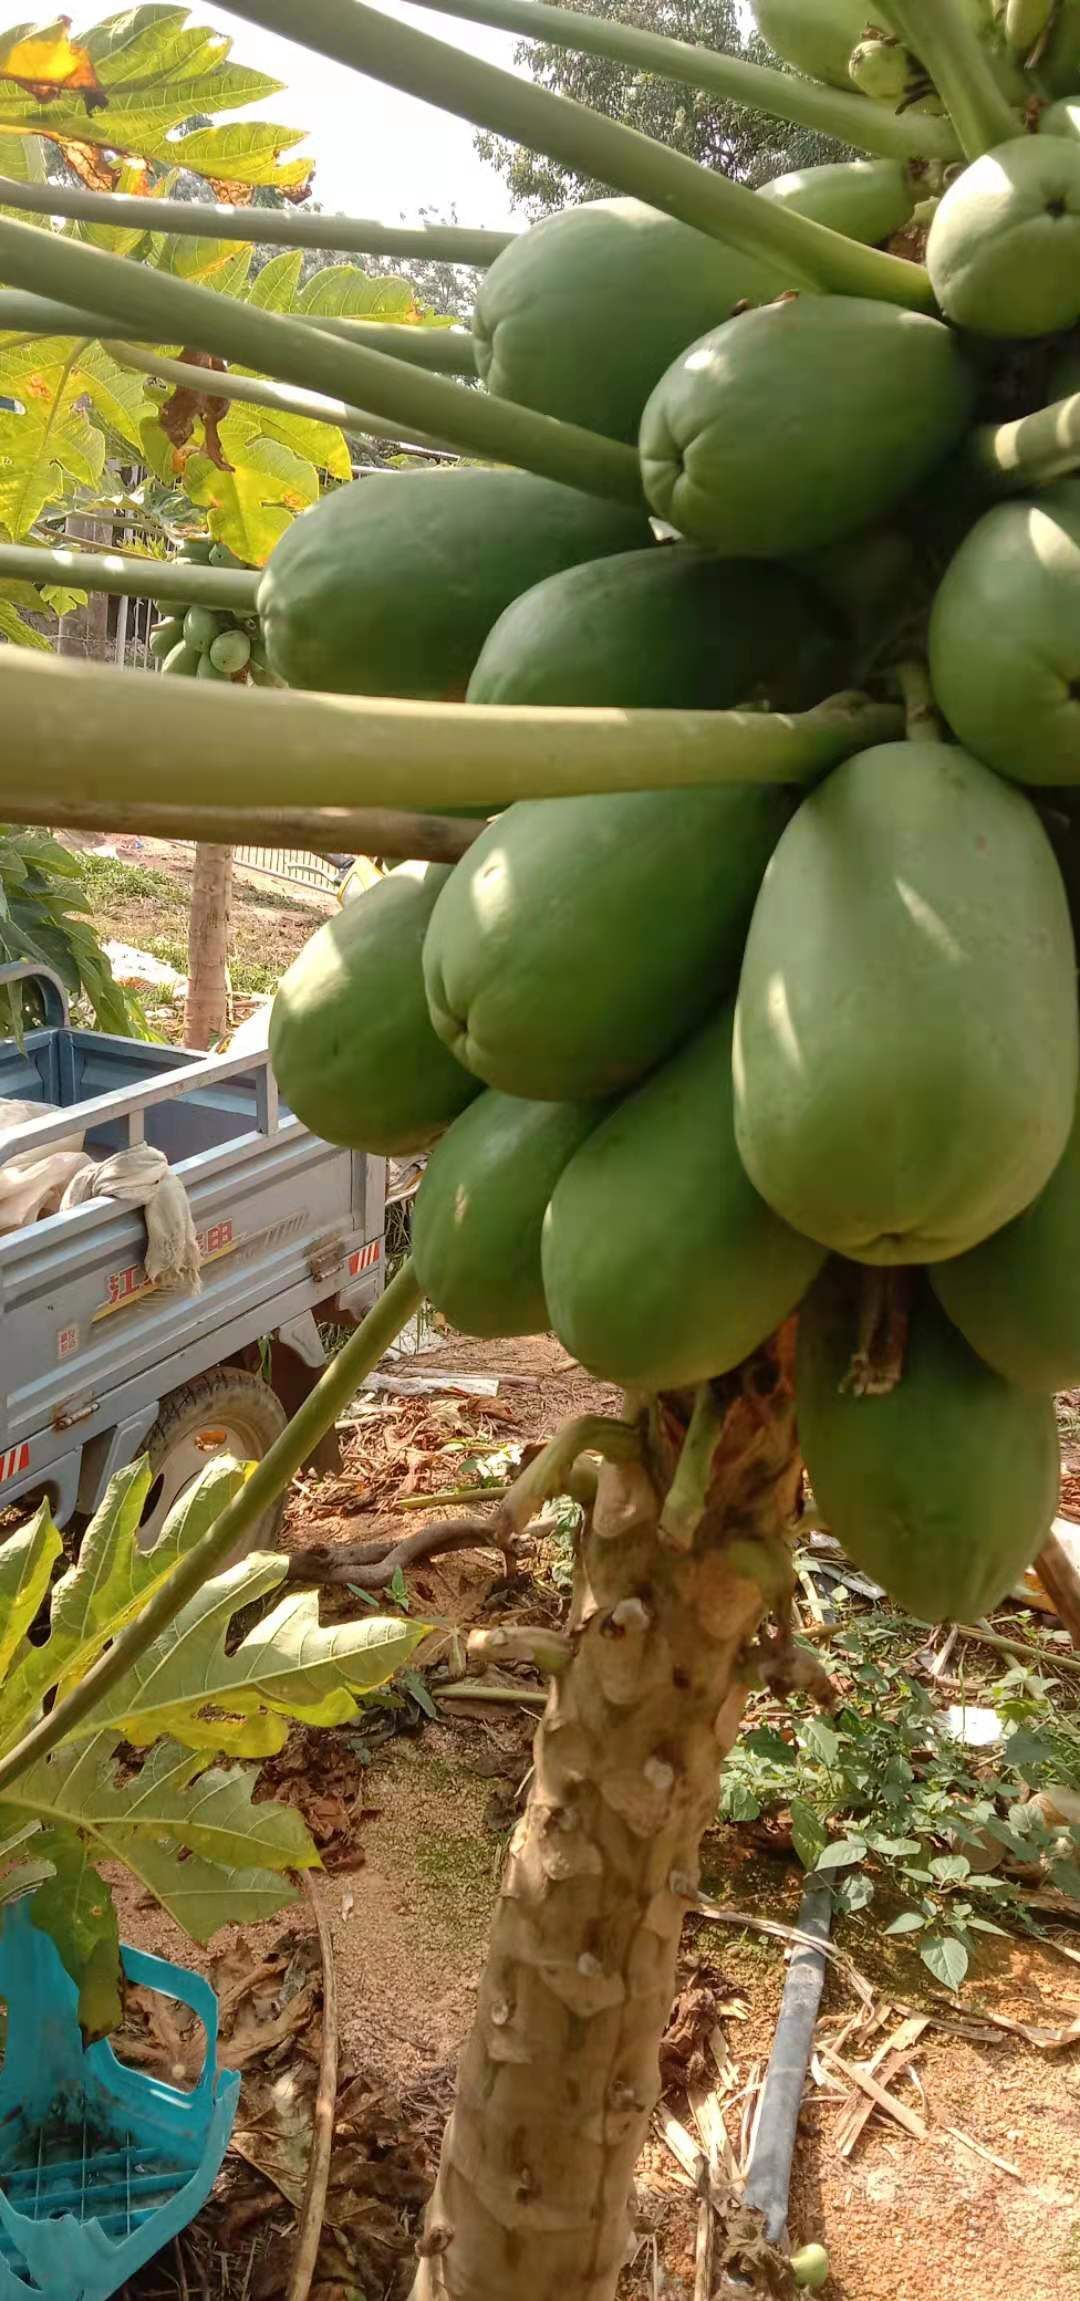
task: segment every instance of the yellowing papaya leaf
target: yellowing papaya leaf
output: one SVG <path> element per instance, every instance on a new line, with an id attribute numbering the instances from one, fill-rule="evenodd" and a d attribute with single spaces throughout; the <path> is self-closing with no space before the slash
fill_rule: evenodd
<path id="1" fill-rule="evenodd" d="M 343 482 L 350 481 L 352 474 L 351 453 L 344 434 L 332 424 L 269 409 L 260 409 L 262 436 L 275 440 L 329 475 Z"/>
<path id="2" fill-rule="evenodd" d="M 89 113 L 107 102 L 88 50 L 70 39 L 70 20 L 61 18 L 53 25 L 39 32 L 0 34 L 0 82 L 13 82 L 43 104 L 60 94 L 77 92 Z"/>
<path id="3" fill-rule="evenodd" d="M 227 294 L 242 294 L 253 257 L 253 247 L 249 244 L 210 238 L 167 235 L 155 262 L 155 268 L 171 276 L 195 282 Z"/>
<path id="4" fill-rule="evenodd" d="M 63 137 L 55 139 L 62 158 L 84 187 L 94 191 L 112 192 L 117 190 L 121 171 L 121 163 L 112 157 L 100 146 L 92 142 Z"/>
<path id="5" fill-rule="evenodd" d="M 260 120 L 197 129 L 170 140 L 169 152 L 176 165 L 190 168 L 217 181 L 253 186 L 296 187 L 310 182 L 313 164 L 309 157 L 283 163 L 280 155 L 305 140 L 306 131 L 286 128 Z"/>
<path id="6" fill-rule="evenodd" d="M 94 487 L 100 481 L 105 459 L 105 438 L 80 405 L 81 387 L 76 370 L 76 346 L 44 340 L 29 348 L 38 354 L 38 364 L 23 371 L 17 387 L 19 409 L 0 409 L 0 523 L 15 541 L 29 533 L 47 506 L 62 499 L 71 486 Z"/>
<path id="7" fill-rule="evenodd" d="M 74 1830 L 59 1828 L 42 1832 L 34 1842 L 34 1851 L 52 1863 L 51 1873 L 38 1887 L 29 1905 L 32 1923 L 51 1937 L 64 1966 L 79 1988 L 78 2016 L 85 2046 L 92 2044 L 115 2028 L 121 2019 L 121 1963 L 117 1916 L 108 1887 L 95 1869 L 83 1840 Z"/>
<path id="8" fill-rule="evenodd" d="M 98 1704 L 74 1736 L 92 1735 L 106 1728 L 141 1748 L 165 1734 L 193 1749 L 224 1750 L 239 1756 L 264 1756 L 282 1746 L 292 1717 L 310 1725 L 338 1725 L 354 1719 L 360 1701 L 405 1666 L 427 1626 L 395 1617 L 365 1616 L 358 1621 L 322 1626 L 316 1593 L 289 1591 L 269 1616 L 257 1623 L 233 1651 L 226 1651 L 226 1639 L 236 1612 L 280 1587 L 288 1568 L 282 1557 L 254 1554 L 206 1584 L 142 1658 Z"/>
<path id="9" fill-rule="evenodd" d="M 234 405 L 219 427 L 218 438 L 231 469 L 220 470 L 198 449 L 173 451 L 156 421 L 143 425 L 143 457 L 155 474 L 171 485 L 179 479 L 191 501 L 206 511 L 212 536 L 228 545 L 246 565 L 262 565 L 294 517 L 318 500 L 320 491 L 317 468 L 281 441 L 267 434 L 262 419 L 265 411 Z"/>
<path id="10" fill-rule="evenodd" d="M 145 1458 L 117 1473 L 81 1542 L 77 1558 L 54 1587 L 48 1637 L 44 1643 L 27 1650 L 0 1689 L 0 1742 L 11 1742 L 51 1689 L 65 1691 L 78 1682 L 103 1649 L 145 1604 L 183 1555 L 199 1540 L 246 1479 L 245 1468 L 223 1457 L 171 1509 L 157 1544 L 147 1550 L 139 1547 L 138 1532 L 151 1474 Z"/>
<path id="11" fill-rule="evenodd" d="M 0 1544 L 0 1679 L 1 1683 L 48 1590 L 52 1569 L 63 1548 L 61 1537 L 53 1522 L 48 1503 L 44 1501 L 31 1521 Z"/>

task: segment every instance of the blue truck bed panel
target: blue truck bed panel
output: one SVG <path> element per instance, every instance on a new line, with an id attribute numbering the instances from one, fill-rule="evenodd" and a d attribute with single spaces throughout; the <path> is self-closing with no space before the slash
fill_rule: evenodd
<path id="1" fill-rule="evenodd" d="M 266 1053 L 209 1057 L 73 1029 L 64 1021 L 0 1044 L 0 1128 L 5 1096 L 59 1104 L 59 1113 L 22 1127 L 3 1142 L 0 1158 L 37 1147 L 43 1151 L 78 1126 L 90 1151 L 106 1155 L 142 1138 L 162 1150 L 187 1189 L 204 1261 L 200 1295 L 163 1291 L 145 1280 L 143 1213 L 109 1200 L 93 1200 L 0 1237 L 0 1507 L 45 1485 L 61 1523 L 71 1514 L 82 1473 L 81 1507 L 93 1507 L 85 1476 L 88 1461 L 114 1470 L 136 1453 L 164 1398 L 201 1373 L 322 1308 L 341 1317 L 361 1315 L 382 1287 L 385 1162 L 328 1146 L 279 1105 Z"/>

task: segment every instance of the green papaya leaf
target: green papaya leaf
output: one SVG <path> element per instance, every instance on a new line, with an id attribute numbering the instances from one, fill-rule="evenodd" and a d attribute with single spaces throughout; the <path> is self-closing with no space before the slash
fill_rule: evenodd
<path id="1" fill-rule="evenodd" d="M 76 1560 L 57 1583 L 52 1598 L 49 1636 L 44 1644 L 27 1650 L 0 1691 L 0 1741 L 13 1740 L 50 1690 L 68 1691 L 82 1677 L 104 1647 L 144 1605 L 179 1560 L 201 1538 L 245 1480 L 245 1468 L 224 1457 L 213 1463 L 171 1510 L 158 1542 L 146 1551 L 138 1545 L 138 1530 L 152 1474 L 145 1458 L 117 1473 L 109 1483 L 103 1502 L 83 1536 Z"/>
<path id="2" fill-rule="evenodd" d="M 121 1972 L 118 1922 L 110 1890 L 93 1865 L 83 1841 L 75 1831 L 58 1828 L 41 1833 L 40 1851 L 52 1864 L 52 1874 L 38 1887 L 29 1907 L 33 1923 L 52 1938 L 65 1969 L 79 1988 L 78 2017 L 86 2046 L 114 2030 L 121 2017 Z"/>
<path id="3" fill-rule="evenodd" d="M 0 1683 L 1 1683 L 48 1590 L 52 1568 L 63 1547 L 47 1501 L 42 1503 L 32 1520 L 0 1543 Z"/>
<path id="4" fill-rule="evenodd" d="M 407 321 L 416 309 L 415 291 L 410 282 L 392 279 L 375 279 L 355 265 L 325 266 L 312 276 L 301 291 L 294 307 L 299 316 L 396 318 Z"/>
<path id="5" fill-rule="evenodd" d="M 310 157 L 283 162 L 280 154 L 305 140 L 306 130 L 291 130 L 260 120 L 198 129 L 175 140 L 170 147 L 178 165 L 220 181 L 293 190 L 307 185 L 313 171 Z"/>
<path id="6" fill-rule="evenodd" d="M 284 250 L 268 261 L 256 274 L 245 300 L 257 308 L 280 313 L 291 313 L 295 306 L 303 265 L 303 250 Z"/>
<path id="7" fill-rule="evenodd" d="M 226 1639 L 236 1612 L 280 1586 L 288 1570 L 285 1557 L 253 1554 L 207 1584 L 76 1731 L 88 1734 L 107 1728 L 140 1747 L 166 1734 L 194 1750 L 225 1750 L 241 1756 L 264 1756 L 283 1746 L 291 1718 L 313 1726 L 345 1724 L 355 1718 L 360 1700 L 384 1684 L 403 1665 L 427 1633 L 426 1624 L 376 1616 L 325 1627 L 320 1624 L 317 1592 L 289 1590 L 276 1608 L 252 1628 L 233 1652 L 226 1651 Z"/>
<path id="8" fill-rule="evenodd" d="M 68 1743 L 28 1767 L 7 1789 L 2 1815 L 4 1826 L 33 1812 L 49 1826 L 75 1829 L 96 1840 L 108 1856 L 145 1836 L 168 1837 L 211 1861 L 252 1861 L 273 1868 L 316 1866 L 318 1859 L 297 1809 L 268 1800 L 252 1805 L 253 1771 L 242 1768 L 207 1767 L 205 1756 L 163 1741 L 151 1749 L 138 1773 L 116 1766 L 115 1737 L 106 1731 L 81 1744 Z"/>

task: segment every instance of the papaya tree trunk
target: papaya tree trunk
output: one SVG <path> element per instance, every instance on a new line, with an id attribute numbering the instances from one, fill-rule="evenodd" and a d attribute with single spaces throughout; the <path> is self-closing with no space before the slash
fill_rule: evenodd
<path id="1" fill-rule="evenodd" d="M 658 2091 L 658 2048 L 671 2007 L 683 1915 L 696 1890 L 700 1838 L 715 1813 L 719 1766 L 736 1733 L 754 1663 L 747 1649 L 763 1613 L 791 1584 L 785 1531 L 793 1510 L 799 1467 L 787 1354 L 778 1343 L 711 1388 L 717 1442 L 698 1479 L 703 1503 L 696 1528 L 682 1506 L 667 1534 L 660 1521 L 688 1418 L 686 1397 L 657 1399 L 646 1411 L 642 1462 L 604 1464 L 579 1550 L 566 1665 L 557 1670 L 536 1741 L 533 1787 L 507 1856 L 473 2028 L 465 2047 L 435 2190 L 419 2246 L 414 2301 L 610 2301 L 629 2245 L 632 2177 Z"/>
<path id="2" fill-rule="evenodd" d="M 210 1048 L 228 1026 L 228 959 L 234 850 L 229 846 L 203 843 L 196 846 L 192 884 L 188 939 L 188 988 L 185 1012 L 184 1043 L 188 1048 Z"/>

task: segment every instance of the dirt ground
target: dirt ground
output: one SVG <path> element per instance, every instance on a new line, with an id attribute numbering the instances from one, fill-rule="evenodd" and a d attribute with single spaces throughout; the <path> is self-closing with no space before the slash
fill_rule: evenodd
<path id="1" fill-rule="evenodd" d="M 1080 2047 L 1047 2052 L 979 2019 L 988 2012 L 1052 2028 L 1080 2017 L 1080 1930 L 1055 1932 L 1054 1945 L 987 1940 L 958 1999 L 946 2000 L 911 1953 L 857 1919 L 839 1924 L 835 1938 L 870 1985 L 864 2007 L 843 1965 L 830 1965 L 795 2154 L 790 2213 L 792 2241 L 827 2245 L 832 2301 L 1080 2301 Z M 326 1864 L 311 1886 L 331 1940 L 339 2007 L 341 2067 L 330 2200 L 313 2301 L 405 2301 L 415 2236 L 451 2092 L 454 2059 L 469 2022 L 508 1831 L 527 1775 L 533 1715 L 529 1708 L 444 1701 L 439 1716 L 374 1710 L 358 1729 L 296 1735 L 267 1772 L 308 1817 Z M 121 1887 L 125 1938 L 209 1970 L 226 2006 L 222 2060 L 245 2070 L 238 2132 L 212 2201 L 176 2248 L 131 2285 L 128 2301 L 180 2301 L 185 2294 L 276 2301 L 285 2294 L 306 2165 L 320 2032 L 320 1964 L 310 1902 L 260 1927 L 219 1935 L 203 1959 L 143 1896 Z M 447 1335 L 393 1372 L 487 1372 L 501 1377 L 496 1398 L 371 1396 L 359 1401 L 341 1475 L 302 1483 L 289 1510 L 285 1541 L 356 1540 L 395 1517 L 415 1528 L 401 1503 L 500 1472 L 508 1448 L 549 1432 L 569 1413 L 613 1405 L 550 1340 L 481 1345 Z M 665 2062 L 667 2111 L 692 2128 L 686 2073 L 716 2077 L 708 2037 L 729 2062 L 723 2120 L 735 2158 L 742 2164 L 786 1974 L 784 1945 L 754 1930 L 757 1916 L 795 1921 L 802 1887 L 798 1863 L 760 1827 L 725 1825 L 711 1832 L 704 1850 L 704 1886 L 736 1923 L 687 1919 L 681 1969 L 683 2022 Z M 415 1568 L 407 1577 L 410 1605 L 447 1627 L 496 1619 L 503 1606 L 557 1620 L 570 1562 L 567 1538 L 554 1525 L 523 1563 L 524 1594 L 506 1591 L 493 1552 L 462 1553 Z M 620 2301 L 691 2301 L 696 2200 L 669 2146 L 654 2135 L 639 2166 L 637 2255 L 621 2282 Z M 921 2139 L 874 2108 L 848 2157 L 837 2144 L 857 2094 L 826 2058 L 830 2040 L 848 2062 L 863 2062 L 912 2010 L 930 2017 L 894 2095 L 926 2128 Z M 164 2074 L 193 2068 L 189 2038 L 132 2008 L 134 2052 Z M 324 1614 L 353 1608 L 347 1593 L 323 1593 Z M 1069 1470 L 1080 1478 L 1080 1445 L 1069 1444 Z"/>

